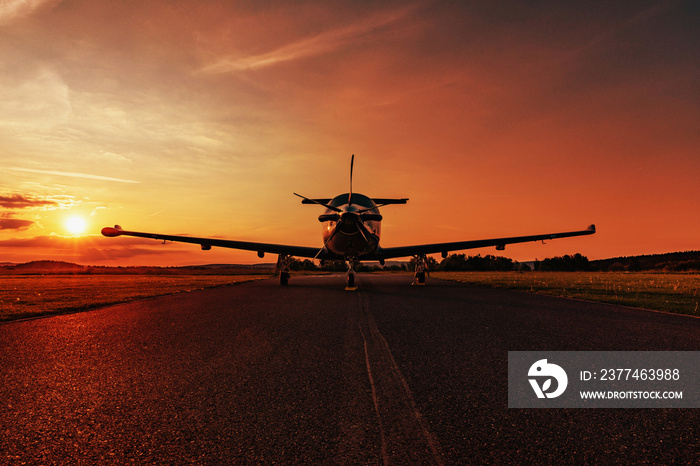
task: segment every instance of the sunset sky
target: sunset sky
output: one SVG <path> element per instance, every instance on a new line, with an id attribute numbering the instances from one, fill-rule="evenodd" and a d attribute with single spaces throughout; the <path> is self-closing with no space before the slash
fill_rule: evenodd
<path id="1" fill-rule="evenodd" d="M 330 197 L 348 191 L 350 156 L 355 153 L 354 191 L 375 197 L 409 197 L 408 205 L 383 207 L 382 246 L 395 246 L 578 230 L 595 222 L 599 232 L 594 236 L 508 246 L 504 252 L 483 248 L 464 252 L 503 255 L 522 261 L 580 252 L 591 259 L 700 249 L 700 3 L 696 1 L 543 2 L 519 1 L 411 2 L 399 1 L 333 2 L 1 0 L 0 9 L 0 263 L 48 259 L 100 265 L 164 265 L 275 262 L 275 255 L 259 259 L 254 252 L 160 243 L 150 239 L 101 237 L 100 228 L 117 224 L 131 230 L 321 247 L 320 207 L 301 204 L 294 191 L 309 197 Z"/>

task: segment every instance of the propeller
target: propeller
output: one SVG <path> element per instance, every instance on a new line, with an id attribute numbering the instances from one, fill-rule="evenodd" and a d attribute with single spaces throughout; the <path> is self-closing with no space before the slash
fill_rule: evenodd
<path id="1" fill-rule="evenodd" d="M 295 195 L 303 199 L 308 201 L 322 206 L 335 212 L 341 213 L 343 211 L 337 207 L 319 202 L 317 200 L 311 199 L 296 193 L 292 193 Z"/>
<path id="2" fill-rule="evenodd" d="M 354 155 L 353 153 L 351 158 L 350 177 L 350 188 L 348 198 L 348 205 L 352 205 L 351 201 L 352 191 L 352 185 L 353 171 L 354 159 Z"/>
<path id="3" fill-rule="evenodd" d="M 358 230 L 366 242 L 369 243 L 369 240 L 366 235 L 362 226 L 358 224 L 358 226 L 357 224 Z"/>
<path id="4" fill-rule="evenodd" d="M 313 260 L 316 260 L 321 253 L 325 250 L 327 245 L 335 235 L 337 233 L 338 229 L 339 228 L 336 228 L 327 239 L 322 247 L 314 257 Z"/>
<path id="5" fill-rule="evenodd" d="M 362 209 L 348 212 L 329 204 L 325 204 L 317 200 L 308 198 L 297 193 L 292 193 L 295 195 L 303 199 L 308 202 L 322 206 L 334 212 L 335 213 L 324 214 L 320 215 L 318 219 L 321 222 L 332 221 L 337 222 L 341 221 L 343 216 L 347 216 L 348 213 L 358 217 L 362 221 L 382 221 L 382 216 L 377 213 L 369 213 L 369 212 L 387 204 L 381 204 L 377 206 L 364 208 Z M 352 190 L 354 166 L 354 153 L 351 157 L 350 176 L 350 189 L 348 195 L 348 207 L 352 206 Z"/>
<path id="6" fill-rule="evenodd" d="M 376 206 L 363 209 L 357 211 L 356 213 L 361 214 L 376 209 L 385 205 L 387 204 L 382 204 L 380 205 L 376 205 Z"/>

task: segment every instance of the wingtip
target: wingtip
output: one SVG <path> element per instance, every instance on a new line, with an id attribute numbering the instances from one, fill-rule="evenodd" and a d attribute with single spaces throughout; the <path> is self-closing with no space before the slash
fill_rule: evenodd
<path id="1" fill-rule="evenodd" d="M 102 235 L 108 237 L 116 237 L 121 235 L 122 230 L 121 226 L 117 225 L 113 226 L 115 227 L 106 227 L 101 230 Z"/>
<path id="2" fill-rule="evenodd" d="M 592 232 L 593 233 L 597 232 L 596 231 L 596 227 L 595 224 L 591 224 L 587 229 L 587 230 Z"/>

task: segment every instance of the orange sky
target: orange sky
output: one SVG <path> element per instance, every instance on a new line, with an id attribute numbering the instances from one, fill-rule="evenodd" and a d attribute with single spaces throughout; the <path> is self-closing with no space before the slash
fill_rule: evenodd
<path id="1" fill-rule="evenodd" d="M 321 247 L 320 208 L 302 205 L 292 191 L 311 197 L 329 197 L 347 191 L 350 154 L 356 154 L 354 191 L 377 197 L 410 197 L 408 205 L 384 207 L 382 246 L 394 246 L 577 230 L 595 222 L 599 233 L 588 237 L 510 246 L 501 254 L 522 261 L 580 252 L 591 259 L 700 249 L 700 60 L 699 8 L 696 1 L 558 2 L 364 2 L 108 1 L 9 0 L 0 4 L 0 263 L 47 259 L 106 265 L 164 265 L 260 262 L 255 253 L 125 238 L 101 238 L 99 229 L 116 224 L 135 230 Z M 72 239 L 64 221 L 75 214 L 88 222 L 88 234 Z M 497 254 L 493 249 L 467 250 L 467 254 Z"/>

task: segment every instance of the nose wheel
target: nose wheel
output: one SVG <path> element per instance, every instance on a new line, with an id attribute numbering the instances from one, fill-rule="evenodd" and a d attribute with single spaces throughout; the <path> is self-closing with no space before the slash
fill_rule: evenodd
<path id="1" fill-rule="evenodd" d="M 280 274 L 280 285 L 284 286 L 288 285 L 289 280 L 290 276 L 289 272 L 281 271 Z"/>
<path id="2" fill-rule="evenodd" d="M 355 291 L 357 288 L 355 282 L 355 270 L 354 272 L 355 264 L 355 260 L 348 260 L 348 271 L 346 275 L 346 284 L 345 291 Z"/>

